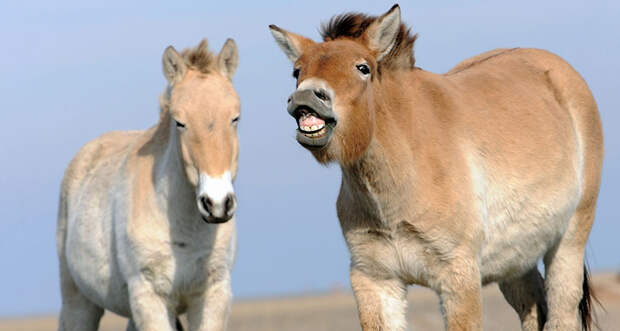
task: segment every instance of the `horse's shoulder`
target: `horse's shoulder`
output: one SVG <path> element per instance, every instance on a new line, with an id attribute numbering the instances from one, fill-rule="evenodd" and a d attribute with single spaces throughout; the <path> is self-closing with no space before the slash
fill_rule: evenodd
<path id="1" fill-rule="evenodd" d="M 63 190 L 69 190 L 73 183 L 80 182 L 86 177 L 92 174 L 97 167 L 104 161 L 112 166 L 117 166 L 120 162 L 113 162 L 118 158 L 123 156 L 136 138 L 140 136 L 143 131 L 112 131 L 104 134 L 97 138 L 92 140 L 84 145 L 78 152 L 69 164 L 65 172 L 63 180 Z"/>

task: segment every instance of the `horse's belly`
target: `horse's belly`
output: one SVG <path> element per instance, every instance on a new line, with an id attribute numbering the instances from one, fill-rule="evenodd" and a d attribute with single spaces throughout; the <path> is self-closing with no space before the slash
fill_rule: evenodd
<path id="1" fill-rule="evenodd" d="M 567 198 L 560 203 L 547 201 L 524 199 L 507 199 L 497 211 L 489 213 L 487 220 L 483 226 L 485 235 L 481 253 L 481 273 L 483 284 L 519 276 L 535 267 L 544 254 L 560 240 L 567 228 L 576 207 L 578 193 L 566 194 Z"/>
<path id="2" fill-rule="evenodd" d="M 66 250 L 65 252 L 70 273 L 80 292 L 97 305 L 121 315 L 126 316 L 130 315 L 127 286 L 121 275 L 114 253 L 115 249 L 112 245 L 112 234 L 109 220 L 103 215 L 91 215 L 77 215 L 72 221 L 67 234 Z"/>

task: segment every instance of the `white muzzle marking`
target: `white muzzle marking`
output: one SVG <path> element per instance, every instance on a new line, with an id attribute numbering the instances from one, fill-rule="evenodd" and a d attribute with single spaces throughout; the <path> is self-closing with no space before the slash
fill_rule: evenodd
<path id="1" fill-rule="evenodd" d="M 222 218 L 226 218 L 232 216 L 231 204 L 231 202 L 226 201 L 234 198 L 234 189 L 232 183 L 232 177 L 230 172 L 228 170 L 219 177 L 211 177 L 204 173 L 200 173 L 197 190 L 198 204 L 199 209 L 202 214 L 207 217 Z"/>

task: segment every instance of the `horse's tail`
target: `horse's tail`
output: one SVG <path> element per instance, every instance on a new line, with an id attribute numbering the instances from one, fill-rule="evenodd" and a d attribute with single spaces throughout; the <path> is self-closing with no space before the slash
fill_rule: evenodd
<path id="1" fill-rule="evenodd" d="M 590 278 L 588 270 L 584 264 L 582 292 L 583 291 L 582 298 L 579 304 L 579 312 L 581 317 L 582 327 L 582 331 L 591 331 L 593 322 L 593 311 L 592 300 L 598 301 L 595 296 L 591 287 Z"/>

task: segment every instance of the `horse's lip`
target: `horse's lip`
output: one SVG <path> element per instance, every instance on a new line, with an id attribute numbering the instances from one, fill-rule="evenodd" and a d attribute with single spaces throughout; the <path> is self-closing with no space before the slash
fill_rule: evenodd
<path id="1" fill-rule="evenodd" d="M 202 220 L 206 223 L 211 224 L 220 224 L 228 222 L 233 217 L 225 218 L 219 218 L 211 216 L 207 216 L 201 215 Z"/>
<path id="2" fill-rule="evenodd" d="M 296 138 L 299 143 L 304 147 L 311 150 L 319 150 L 325 148 L 329 143 L 333 135 L 333 132 L 337 124 L 337 121 L 332 109 L 324 109 L 320 112 L 306 105 L 302 104 L 294 108 L 289 114 L 295 119 L 297 127 L 297 133 Z M 302 115 L 308 113 L 325 121 L 325 125 L 324 127 L 326 131 L 325 135 L 318 137 L 309 137 L 304 134 L 306 133 L 314 133 L 302 131 L 299 125 L 299 120 Z"/>
<path id="3" fill-rule="evenodd" d="M 328 145 L 331 140 L 336 123 L 335 121 L 327 122 L 326 123 L 324 128 L 326 131 L 324 135 L 320 137 L 309 137 L 302 131 L 298 127 L 296 138 L 299 143 L 304 147 L 311 150 L 319 150 L 324 148 Z"/>
<path id="4" fill-rule="evenodd" d="M 298 130 L 305 134 L 312 134 L 317 133 L 324 129 L 327 124 L 324 125 L 324 126 L 319 129 L 312 131 L 306 131 L 302 129 L 301 129 L 298 124 Z"/>
<path id="5" fill-rule="evenodd" d="M 307 113 L 311 114 L 316 117 L 321 119 L 326 122 L 326 125 L 331 122 L 336 123 L 337 121 L 334 115 L 322 115 L 318 112 L 308 106 L 304 105 L 299 105 L 291 114 L 292 118 L 293 116 L 298 124 L 299 119 L 302 115 Z"/>

